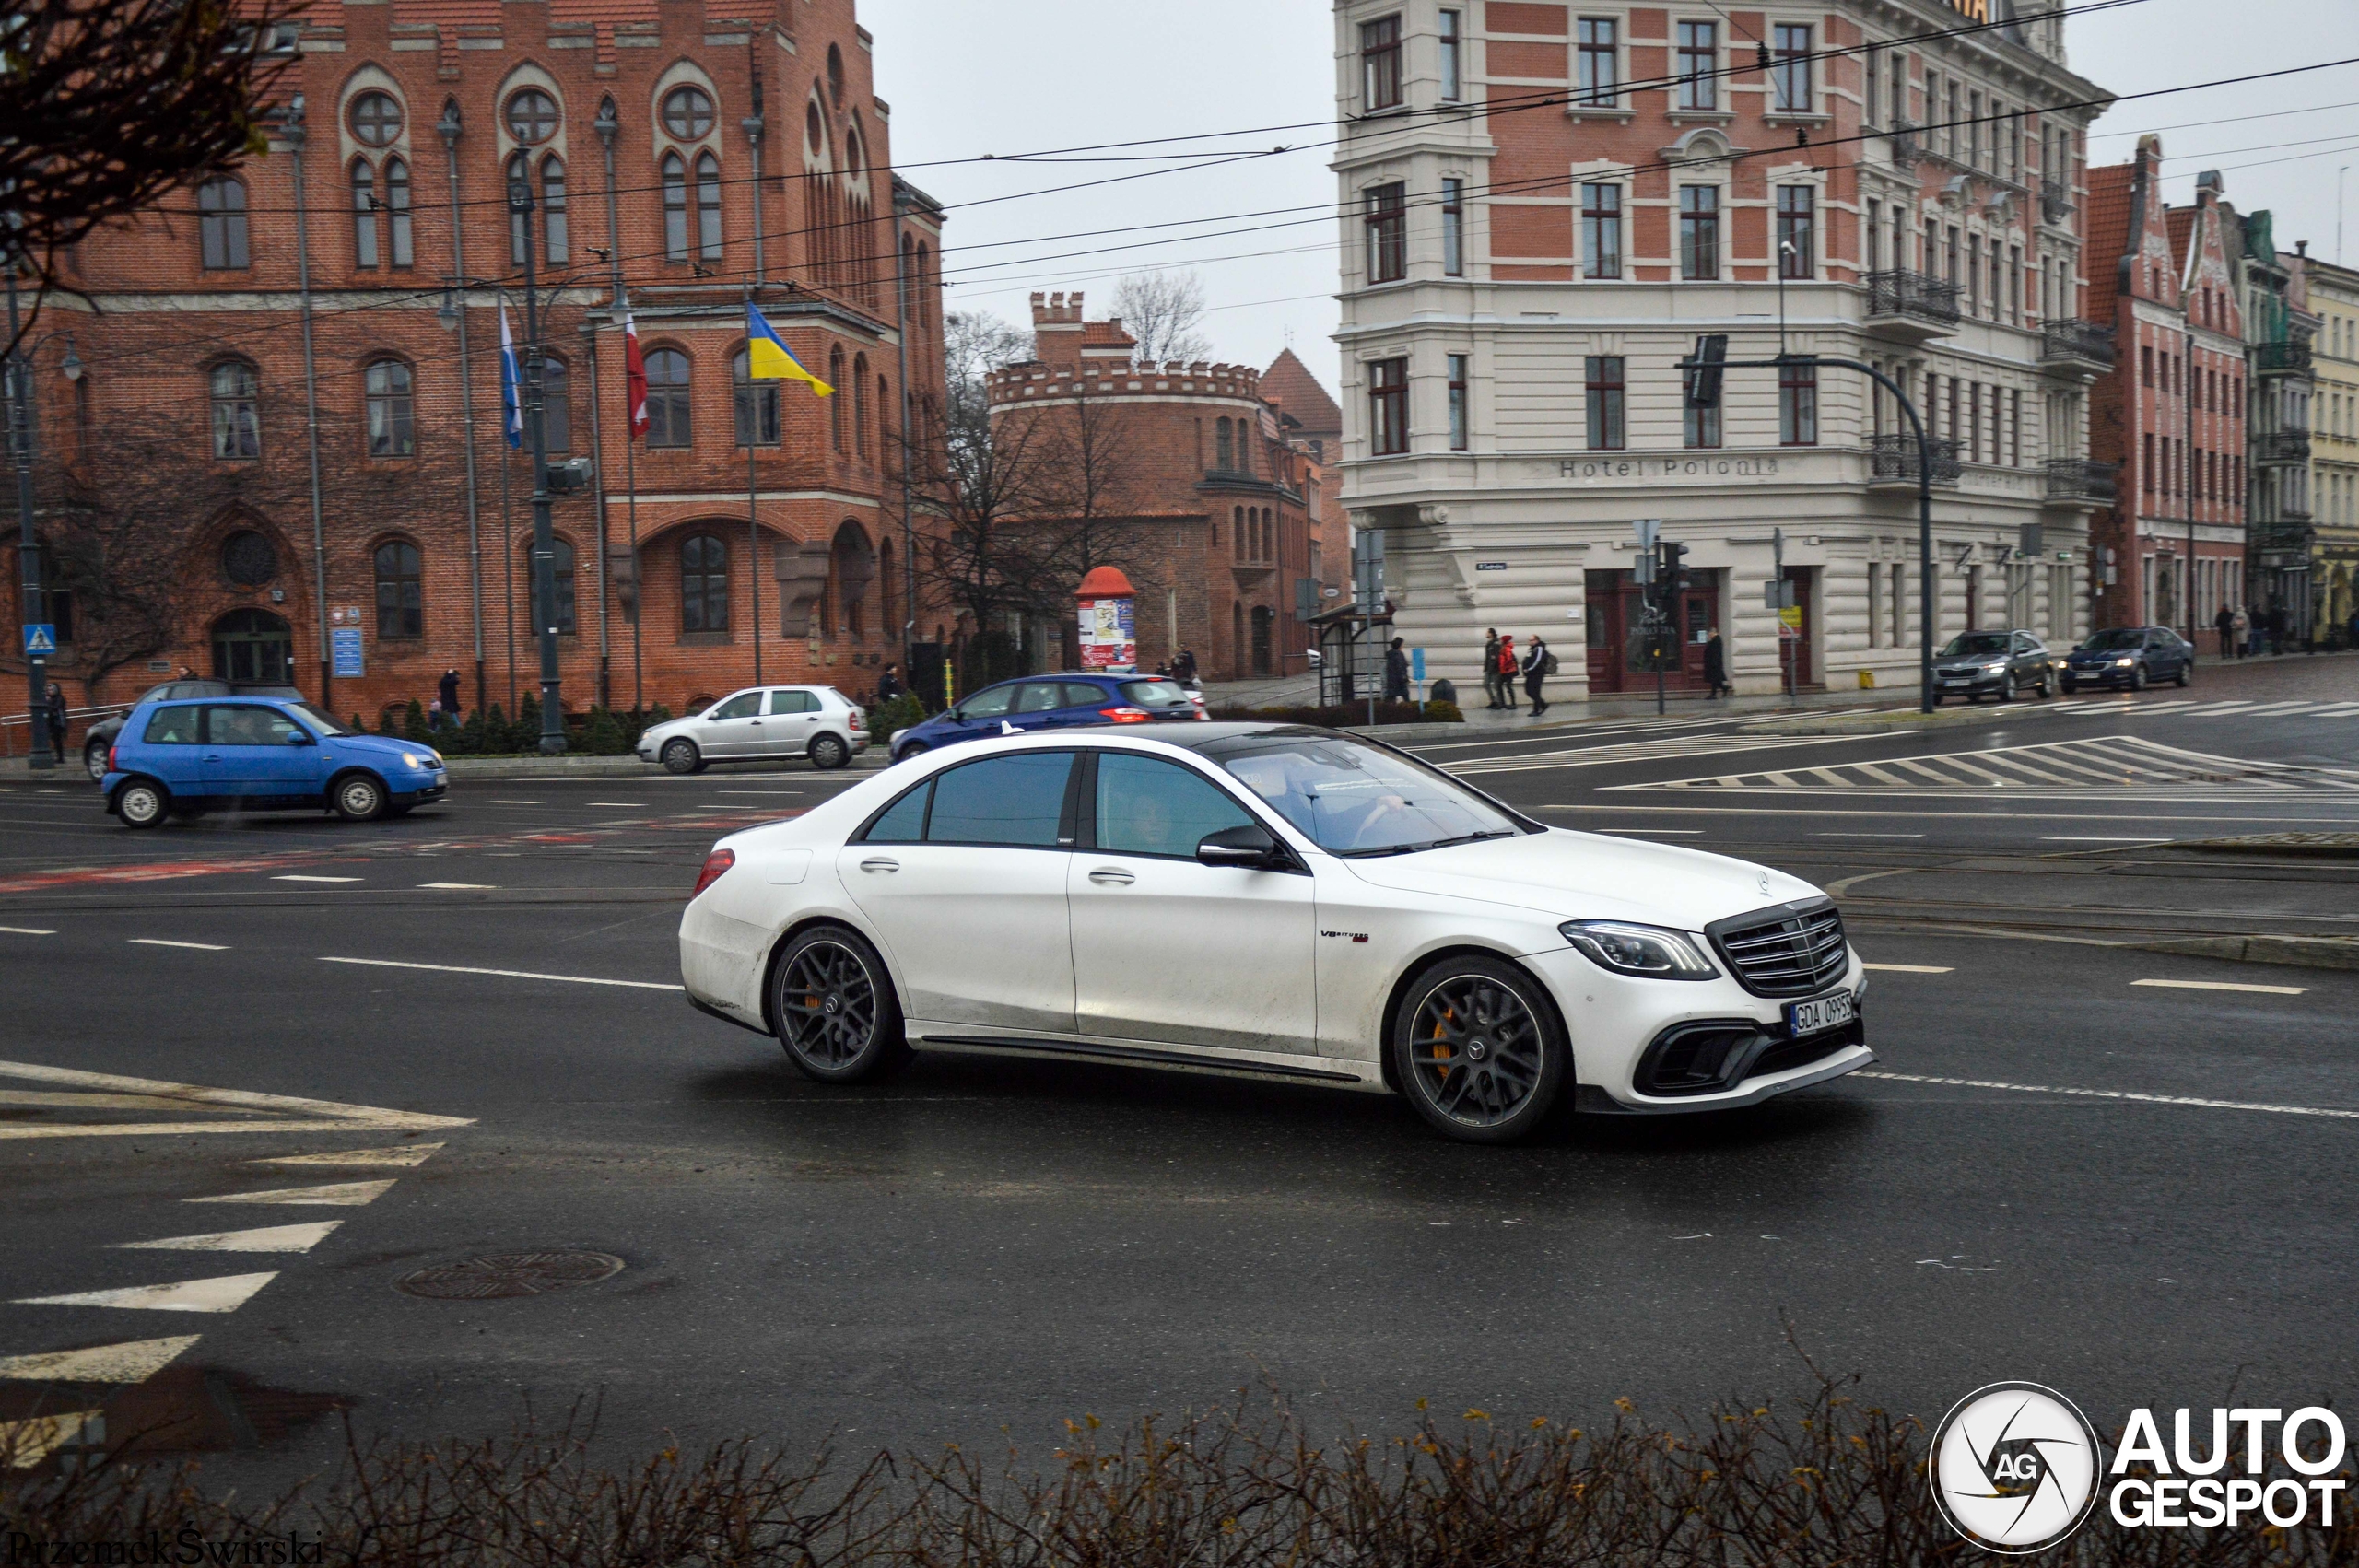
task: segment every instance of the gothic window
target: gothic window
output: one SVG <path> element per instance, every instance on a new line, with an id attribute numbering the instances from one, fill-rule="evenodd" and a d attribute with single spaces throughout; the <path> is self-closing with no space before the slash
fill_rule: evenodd
<path id="1" fill-rule="evenodd" d="M 729 624 L 727 550 L 722 539 L 713 534 L 699 533 L 687 536 L 681 547 L 681 629 L 683 633 L 727 631 Z"/>
<path id="2" fill-rule="evenodd" d="M 242 361 L 230 361 L 216 366 L 209 375 L 213 454 L 217 459 L 242 460 L 259 457 L 258 379 L 253 367 Z"/>
<path id="3" fill-rule="evenodd" d="M 202 265 L 207 269 L 242 269 L 250 264 L 246 187 L 237 179 L 222 178 L 204 182 L 198 193 Z"/>
<path id="4" fill-rule="evenodd" d="M 371 457 L 408 457 L 415 453 L 413 374 L 409 367 L 397 360 L 384 359 L 367 366 L 364 375 L 368 452 Z"/>
<path id="5" fill-rule="evenodd" d="M 396 540 L 381 544 L 374 553 L 374 570 L 377 607 L 377 635 L 379 638 L 417 638 L 422 636 L 422 578 L 420 551 L 415 544 Z"/>
<path id="6" fill-rule="evenodd" d="M 691 444 L 690 366 L 687 355 L 675 349 L 659 348 L 647 354 L 644 362 L 648 390 L 647 412 L 649 423 L 647 443 L 651 448 L 686 448 Z"/>

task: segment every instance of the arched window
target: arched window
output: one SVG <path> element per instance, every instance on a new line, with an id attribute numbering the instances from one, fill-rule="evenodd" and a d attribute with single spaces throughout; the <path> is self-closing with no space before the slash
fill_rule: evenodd
<path id="1" fill-rule="evenodd" d="M 578 630 L 576 606 L 576 555 L 573 544 L 561 537 L 552 539 L 552 561 L 555 593 L 555 616 L 549 623 L 559 635 L 572 635 Z M 537 583 L 533 571 L 532 545 L 528 539 L 521 547 L 524 575 L 537 609 Z"/>
<path id="2" fill-rule="evenodd" d="M 241 181 L 221 177 L 203 183 L 198 193 L 202 265 L 208 269 L 241 269 L 250 264 L 246 188 Z"/>
<path id="3" fill-rule="evenodd" d="M 368 452 L 371 457 L 407 457 L 415 454 L 413 374 L 408 366 L 389 358 L 367 366 L 364 375 Z"/>
<path id="4" fill-rule="evenodd" d="M 258 379 L 253 367 L 242 361 L 230 361 L 216 366 L 209 375 L 213 454 L 217 459 L 247 460 L 259 457 Z"/>
<path id="5" fill-rule="evenodd" d="M 867 461 L 871 455 L 870 441 L 870 412 L 867 385 L 867 366 L 865 355 L 855 356 L 853 366 L 854 418 L 853 423 L 853 454 L 862 461 Z"/>
<path id="6" fill-rule="evenodd" d="M 358 95 L 351 102 L 350 123 L 355 139 L 372 149 L 391 146 L 400 135 L 404 119 L 400 103 L 385 91 L 372 89 Z"/>
<path id="7" fill-rule="evenodd" d="M 881 621 L 880 629 L 886 638 L 890 639 L 898 627 L 895 606 L 895 595 L 897 585 L 894 545 L 888 537 L 881 542 L 878 550 L 877 569 Z"/>
<path id="8" fill-rule="evenodd" d="M 385 203 L 388 212 L 391 265 L 395 268 L 410 268 L 414 263 L 414 249 L 410 173 L 406 161 L 396 156 L 388 158 L 384 166 Z"/>
<path id="9" fill-rule="evenodd" d="M 1243 507 L 1232 508 L 1232 552 L 1236 558 L 1242 559 L 1245 554 L 1246 526 Z"/>
<path id="10" fill-rule="evenodd" d="M 735 444 L 741 448 L 751 446 L 770 447 L 780 445 L 779 381 L 750 379 L 747 350 L 740 348 L 733 357 L 733 387 Z"/>
<path id="11" fill-rule="evenodd" d="M 690 397 L 690 364 L 686 355 L 676 349 L 658 348 L 644 357 L 648 391 L 648 445 L 651 448 L 686 448 L 691 445 Z"/>
<path id="12" fill-rule="evenodd" d="M 519 145 L 531 146 L 548 140 L 557 131 L 561 117 L 557 103 L 547 93 L 536 88 L 526 88 L 510 98 L 507 110 L 507 125 L 511 135 Z"/>
<path id="13" fill-rule="evenodd" d="M 831 444 L 839 454 L 846 451 L 845 419 L 841 397 L 838 395 L 828 399 Z M 831 387 L 841 388 L 844 381 L 844 359 L 840 348 L 831 348 L 827 381 Z"/>
<path id="14" fill-rule="evenodd" d="M 377 607 L 377 635 L 380 639 L 422 638 L 422 579 L 420 552 L 415 544 L 395 540 L 381 544 L 373 554 Z"/>
<path id="15" fill-rule="evenodd" d="M 542 360 L 542 379 L 545 447 L 549 453 L 570 451 L 569 367 L 567 360 L 545 354 Z"/>
<path id="16" fill-rule="evenodd" d="M 728 627 L 727 548 L 720 536 L 698 532 L 685 539 L 681 547 L 681 628 L 682 633 L 727 631 Z"/>
<path id="17" fill-rule="evenodd" d="M 526 155 L 518 151 L 511 155 L 506 165 L 506 177 L 511 234 L 511 265 L 521 268 L 527 261 L 530 244 L 530 216 L 526 208 L 530 202 L 529 170 Z"/>
<path id="18" fill-rule="evenodd" d="M 721 180 L 719 161 L 710 152 L 699 154 L 697 162 L 698 242 L 699 254 L 706 259 L 718 259 L 722 253 L 721 203 Z"/>
<path id="19" fill-rule="evenodd" d="M 663 214 L 664 252 L 666 260 L 675 262 L 687 261 L 689 256 L 685 163 L 677 153 L 666 153 L 660 164 Z"/>
<path id="20" fill-rule="evenodd" d="M 1253 472 L 1251 450 L 1251 439 L 1247 420 L 1239 417 L 1235 423 L 1236 449 L 1235 472 L 1250 474 Z"/>
<path id="21" fill-rule="evenodd" d="M 567 216 L 566 170 L 562 159 L 554 154 L 544 157 L 541 165 L 541 203 L 544 230 L 544 259 L 552 265 L 568 262 L 569 252 Z"/>
<path id="22" fill-rule="evenodd" d="M 932 322 L 932 299 L 929 248 L 921 242 L 917 246 L 915 276 L 917 294 L 917 314 L 921 326 L 930 326 Z"/>
<path id="23" fill-rule="evenodd" d="M 379 226 L 374 172 L 366 159 L 355 158 L 350 169 L 351 197 L 354 213 L 354 264 L 356 268 L 373 269 L 379 265 Z"/>
<path id="24" fill-rule="evenodd" d="M 877 459 L 880 467 L 885 466 L 891 441 L 893 405 L 889 393 L 889 381 L 880 374 L 876 382 L 878 433 Z"/>
<path id="25" fill-rule="evenodd" d="M 839 46 L 831 42 L 827 51 L 827 71 L 830 98 L 836 106 L 840 110 L 845 88 L 845 78 L 842 56 Z"/>
<path id="26" fill-rule="evenodd" d="M 1216 421 L 1215 453 L 1215 466 L 1218 471 L 1226 472 L 1232 469 L 1234 461 L 1231 423 L 1227 417 L 1222 417 Z"/>
<path id="27" fill-rule="evenodd" d="M 846 166 L 848 174 L 856 181 L 864 173 L 861 140 L 856 131 L 847 135 Z"/>
<path id="28" fill-rule="evenodd" d="M 805 130 L 807 154 L 815 160 L 824 162 L 827 145 L 823 118 L 817 101 L 806 105 Z"/>
<path id="29" fill-rule="evenodd" d="M 672 137 L 684 142 L 697 142 L 711 133 L 716 119 L 713 102 L 710 96 L 697 86 L 681 86 L 667 94 L 663 102 L 661 115 L 663 128 Z"/>

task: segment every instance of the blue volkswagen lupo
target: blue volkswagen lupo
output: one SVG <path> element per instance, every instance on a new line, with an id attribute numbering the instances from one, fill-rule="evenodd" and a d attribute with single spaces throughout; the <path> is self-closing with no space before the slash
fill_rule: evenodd
<path id="1" fill-rule="evenodd" d="M 352 822 L 401 813 L 446 795 L 448 784 L 444 760 L 432 747 L 393 738 L 358 734 L 304 700 L 246 696 L 141 703 L 128 717 L 113 746 L 101 785 L 111 813 L 135 829 L 157 826 L 169 814 L 193 815 L 205 811 L 329 810 Z"/>

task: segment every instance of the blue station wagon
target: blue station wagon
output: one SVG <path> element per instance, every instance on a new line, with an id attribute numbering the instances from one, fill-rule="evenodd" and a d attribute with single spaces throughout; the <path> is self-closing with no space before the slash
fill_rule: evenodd
<path id="1" fill-rule="evenodd" d="M 1086 725 L 1202 720 L 1206 712 L 1179 682 L 1149 675 L 1065 673 L 1011 680 L 980 689 L 949 708 L 896 735 L 893 742 L 892 756 L 896 763 L 941 746 L 980 737 Z"/>
<path id="2" fill-rule="evenodd" d="M 445 795 L 449 785 L 443 759 L 433 748 L 403 740 L 356 733 L 306 701 L 250 697 L 144 702 L 129 715 L 113 746 L 101 785 L 110 813 L 135 829 L 157 826 L 169 815 L 194 815 L 205 811 L 328 810 L 351 822 L 399 814 Z"/>

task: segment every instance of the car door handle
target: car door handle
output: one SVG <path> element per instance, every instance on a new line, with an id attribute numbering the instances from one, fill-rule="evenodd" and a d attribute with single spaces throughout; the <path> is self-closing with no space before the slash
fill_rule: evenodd
<path id="1" fill-rule="evenodd" d="M 886 858 L 877 857 L 865 860 L 859 863 L 863 872 L 895 872 L 899 869 L 898 861 Z"/>
<path id="2" fill-rule="evenodd" d="M 1099 867 L 1088 873 L 1088 881 L 1102 885 L 1131 885 L 1136 880 L 1133 872 L 1118 867 Z"/>

